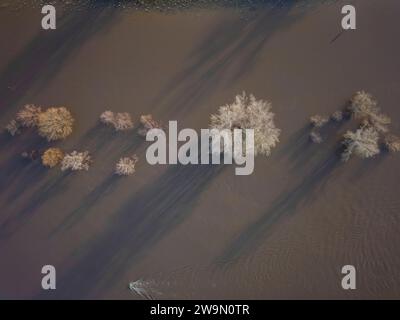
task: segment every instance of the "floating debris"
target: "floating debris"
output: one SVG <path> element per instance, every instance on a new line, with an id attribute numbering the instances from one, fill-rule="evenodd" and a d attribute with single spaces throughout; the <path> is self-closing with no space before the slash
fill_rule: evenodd
<path id="1" fill-rule="evenodd" d="M 152 300 L 153 300 L 153 298 L 148 292 L 148 287 L 149 283 L 145 281 L 141 280 L 136 280 L 138 281 L 130 282 L 129 285 L 129 289 L 133 292 L 134 292 L 140 296 L 145 299 Z"/>

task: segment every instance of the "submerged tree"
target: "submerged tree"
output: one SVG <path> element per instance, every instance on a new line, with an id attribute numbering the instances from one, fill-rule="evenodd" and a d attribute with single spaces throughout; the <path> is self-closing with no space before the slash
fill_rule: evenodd
<path id="1" fill-rule="evenodd" d="M 104 124 L 113 126 L 114 125 L 115 117 L 114 112 L 107 110 L 108 111 L 104 111 L 100 116 L 100 121 Z"/>
<path id="2" fill-rule="evenodd" d="M 397 136 L 392 134 L 389 134 L 384 137 L 384 145 L 388 151 L 393 152 L 399 152 L 400 150 L 400 137 Z"/>
<path id="3" fill-rule="evenodd" d="M 134 126 L 133 122 L 131 118 L 130 114 L 125 112 L 126 113 L 116 113 L 115 117 L 114 126 L 117 131 L 123 131 L 132 129 Z"/>
<path id="4" fill-rule="evenodd" d="M 134 126 L 133 122 L 129 113 L 115 113 L 111 111 L 108 110 L 103 112 L 100 116 L 100 121 L 105 124 L 108 125 L 113 126 L 116 131 L 123 131 L 132 129 Z"/>
<path id="5" fill-rule="evenodd" d="M 331 119 L 336 122 L 340 122 L 344 119 L 344 115 L 342 111 L 338 110 L 333 113 L 332 112 Z"/>
<path id="6" fill-rule="evenodd" d="M 42 160 L 42 164 L 47 167 L 52 168 L 59 164 L 63 159 L 64 157 L 64 153 L 61 149 L 57 148 L 48 148 L 43 154 L 41 158 Z"/>
<path id="7" fill-rule="evenodd" d="M 141 125 L 138 130 L 138 134 L 144 137 L 146 136 L 148 131 L 152 129 L 159 128 L 161 128 L 162 127 L 160 123 L 154 120 L 151 114 L 147 114 L 149 115 L 143 115 L 140 117 L 140 121 Z"/>
<path id="8" fill-rule="evenodd" d="M 314 143 L 319 144 L 323 142 L 323 139 L 320 133 L 314 130 L 312 132 L 311 130 L 310 136 L 309 134 L 310 140 Z"/>
<path id="9" fill-rule="evenodd" d="M 353 115 L 357 119 L 362 121 L 363 125 L 370 125 L 374 127 L 378 132 L 388 132 L 388 126 L 391 122 L 391 119 L 386 115 L 381 113 L 381 109 L 378 107 L 377 102 L 372 95 L 363 91 L 359 91 L 352 98 L 350 103 L 349 110 Z"/>
<path id="10" fill-rule="evenodd" d="M 328 124 L 329 119 L 326 117 L 319 115 L 315 115 L 310 117 L 310 122 L 313 127 L 319 128 L 323 127 L 327 122 Z"/>
<path id="11" fill-rule="evenodd" d="M 272 149 L 279 141 L 280 130 L 275 126 L 274 119 L 274 113 L 271 112 L 272 104 L 266 101 L 258 100 L 251 94 L 248 98 L 244 92 L 242 95 L 236 95 L 234 103 L 219 107 L 217 115 L 212 113 L 210 127 L 214 129 L 222 130 L 227 129 L 232 131 L 235 129 L 254 129 L 254 149 L 255 154 L 259 154 L 270 155 Z"/>
<path id="12" fill-rule="evenodd" d="M 350 131 L 346 132 L 344 135 L 343 145 L 345 146 L 345 150 L 342 154 L 342 161 L 347 162 L 350 158 L 353 153 L 360 158 L 369 158 L 374 156 L 380 153 L 379 146 L 379 134 L 375 128 L 366 126 L 360 128 L 354 132 Z"/>
<path id="13" fill-rule="evenodd" d="M 38 117 L 38 131 L 40 136 L 47 138 L 48 141 L 63 139 L 72 133 L 72 128 L 74 120 L 70 112 L 64 107 L 60 107 L 58 108 L 50 108 L 44 112 L 40 113 Z"/>
<path id="14" fill-rule="evenodd" d="M 88 151 L 81 152 L 73 151 L 72 153 L 68 154 L 65 155 L 61 163 L 61 169 L 62 171 L 69 170 L 73 171 L 84 170 L 88 170 L 90 165 L 92 162 L 92 160 L 90 156 Z"/>
<path id="15" fill-rule="evenodd" d="M 35 161 L 39 156 L 39 151 L 37 150 L 32 150 L 30 151 L 25 151 L 21 153 L 21 157 L 25 159 L 32 160 L 30 161 Z"/>
<path id="16" fill-rule="evenodd" d="M 115 173 L 118 175 L 123 176 L 127 176 L 132 174 L 135 173 L 135 168 L 136 164 L 138 161 L 138 156 L 134 155 L 130 157 L 124 157 L 120 159 L 119 160 L 116 165 L 115 169 Z"/>
<path id="17" fill-rule="evenodd" d="M 12 136 L 14 136 L 20 134 L 21 132 L 20 127 L 21 129 L 20 123 L 13 119 L 5 126 L 5 130 Z"/>
<path id="18" fill-rule="evenodd" d="M 32 104 L 27 104 L 18 112 L 16 116 L 16 120 L 24 127 L 34 127 L 38 125 L 39 115 L 42 111 L 41 112 L 41 107 L 36 106 Z"/>
<path id="19" fill-rule="evenodd" d="M 378 132 L 382 132 L 384 133 L 389 131 L 388 127 L 391 123 L 391 118 L 384 114 L 371 114 L 371 115 L 367 117 L 363 120 L 363 124 L 365 125 L 365 124 L 373 126 Z"/>
<path id="20" fill-rule="evenodd" d="M 375 114 L 380 113 L 380 109 L 377 105 L 377 102 L 375 98 L 370 94 L 364 91 L 359 91 L 350 99 L 349 111 L 353 114 L 356 119 L 362 119 L 366 116 L 370 115 L 371 114 Z"/>

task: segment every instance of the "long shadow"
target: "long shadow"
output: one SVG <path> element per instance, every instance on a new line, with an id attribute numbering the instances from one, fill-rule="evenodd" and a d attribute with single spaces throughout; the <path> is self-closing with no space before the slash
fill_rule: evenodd
<path id="1" fill-rule="evenodd" d="M 151 185 L 139 191 L 116 212 L 107 231 L 92 241 L 85 249 L 77 264 L 70 269 L 65 275 L 61 277 L 59 287 L 63 289 L 58 291 L 57 298 L 67 298 L 86 297 L 94 287 L 106 288 L 113 284 L 115 279 L 137 258 L 144 253 L 167 233 L 182 221 L 191 211 L 191 204 L 222 171 L 224 165 L 177 165 L 170 168 Z M 47 294 L 42 294 L 39 298 L 44 298 Z"/>
<path id="2" fill-rule="evenodd" d="M 369 172 L 370 172 L 377 169 L 390 155 L 389 151 L 383 150 L 382 149 L 381 154 L 379 154 L 371 158 L 363 159 L 359 160 L 359 164 L 358 169 L 354 171 L 352 177 L 355 181 L 359 179 Z"/>
<path id="3" fill-rule="evenodd" d="M 98 122 L 88 130 L 86 132 L 77 142 L 72 149 L 81 150 L 87 150 L 90 152 L 94 153 L 94 152 L 98 153 L 104 149 L 108 145 L 112 144 L 118 137 L 118 133 L 110 127 L 104 125 Z"/>
<path id="4" fill-rule="evenodd" d="M 10 187 L 12 180 L 13 182 L 11 191 L 6 202 L 14 202 L 28 190 L 35 189 L 32 195 L 24 202 L 24 206 L 19 210 L 8 217 L 0 226 L 0 237 L 8 237 L 15 233 L 18 229 L 28 222 L 35 212 L 45 204 L 50 199 L 65 191 L 71 181 L 72 177 L 76 175 L 68 172 L 60 172 L 45 179 L 46 174 L 50 174 L 49 170 L 59 170 L 59 168 L 49 169 L 44 168 L 40 163 L 40 159 L 35 162 L 30 164 L 25 160 L 15 155 L 2 167 L 0 185 L 0 191 Z M 117 135 L 110 129 L 100 124 L 96 124 L 82 136 L 71 150 L 87 150 L 98 153 L 105 147 L 116 139 Z M 46 142 L 42 139 L 38 142 L 32 143 L 36 148 L 40 145 Z M 26 147 L 26 141 L 22 140 L 22 142 Z"/>
<path id="5" fill-rule="evenodd" d="M 52 237 L 63 231 L 67 231 L 78 223 L 81 219 L 89 214 L 93 206 L 100 204 L 102 199 L 107 195 L 109 195 L 116 191 L 118 187 L 118 183 L 123 177 L 116 176 L 115 174 L 110 174 L 103 180 L 87 195 L 81 200 L 78 206 L 74 210 L 67 214 L 60 224 L 49 236 Z M 135 154 L 139 149 L 145 143 L 145 139 L 141 137 L 134 132 L 134 135 L 131 135 L 130 139 L 126 142 L 126 137 L 121 136 L 125 140 L 118 144 L 118 150 L 114 150 L 113 152 L 109 152 L 108 158 L 112 158 L 110 162 L 114 163 L 121 157 Z M 110 139 L 106 139 L 109 134 L 108 130 L 101 127 L 99 128 L 106 136 L 99 135 L 96 133 L 97 129 L 90 130 L 86 136 L 89 141 L 91 140 L 91 136 L 95 137 L 100 144 L 94 148 L 98 154 L 99 149 L 104 145 L 104 141 L 110 144 Z M 93 144 L 88 144 L 93 147 Z"/>
<path id="6" fill-rule="evenodd" d="M 37 150 L 41 150 L 46 146 L 46 141 L 30 130 L 25 130 L 20 136 L 8 137 L 4 133 L 5 144 L 0 146 L 0 153 L 2 153 L 2 160 L 0 163 L 0 193 L 10 192 L 16 185 L 20 187 L 16 192 L 23 193 L 25 189 L 32 186 L 32 184 L 28 184 L 26 180 L 22 184 L 18 183 L 21 179 L 25 179 L 27 174 L 31 171 L 35 178 L 36 179 L 29 181 L 33 184 L 40 180 L 40 177 L 44 175 L 44 171 L 39 169 L 37 164 L 38 160 L 30 162 L 29 160 L 22 158 L 21 153 L 25 151 Z"/>
<path id="7" fill-rule="evenodd" d="M 101 200 L 107 195 L 111 193 L 116 189 L 121 178 L 113 174 L 109 176 L 97 186 L 80 202 L 79 206 L 69 213 L 65 217 L 57 228 L 50 234 L 50 238 L 54 236 L 60 232 L 67 231 L 77 224 L 82 218 L 88 214 L 93 206 L 98 205 Z"/>
<path id="8" fill-rule="evenodd" d="M 309 144 L 309 140 L 310 126 L 306 125 L 296 131 L 288 137 L 287 141 L 283 145 L 278 148 L 275 153 L 272 154 L 272 159 L 276 158 L 280 160 L 287 157 L 290 160 L 296 159 L 302 154 L 304 150 Z"/>
<path id="9" fill-rule="evenodd" d="M 43 152 L 48 144 L 45 139 L 38 136 L 30 130 L 24 132 L 23 136 L 13 137 L 14 141 L 14 148 L 17 152 L 12 153 L 7 162 L 3 163 L 1 167 L 0 192 L 6 189 L 11 189 L 10 195 L 7 198 L 7 202 L 12 202 L 16 200 L 25 193 L 26 190 L 34 188 L 37 184 L 43 183 L 42 179 L 50 170 L 43 167 L 40 163 L 40 158 L 34 161 L 31 161 L 21 158 L 21 152 L 25 151 L 29 151 L 33 149 Z M 103 132 L 101 126 L 95 126 L 86 133 L 79 141 L 78 146 L 80 142 L 85 146 L 91 144 L 100 149 L 105 142 L 109 141 L 109 136 L 107 132 Z"/>
<path id="10" fill-rule="evenodd" d="M 57 175 L 49 179 L 36 190 L 29 198 L 26 205 L 20 210 L 16 213 L 9 216 L 0 226 L 0 238 L 7 238 L 14 234 L 16 231 L 29 221 L 35 211 L 39 208 L 49 199 L 61 193 L 66 190 L 69 180 L 72 175 L 70 172 L 59 172 Z"/>
<path id="11" fill-rule="evenodd" d="M 45 176 L 49 173 L 47 168 L 40 164 L 40 159 L 33 161 L 23 159 L 19 159 L 14 161 L 19 163 L 24 162 L 22 165 L 20 178 L 16 180 L 15 184 L 12 185 L 11 191 L 9 195 L 7 196 L 6 201 L 8 203 L 13 203 L 27 191 L 32 188 L 38 183 L 40 183 Z M 30 163 L 26 162 L 30 161 Z"/>
<path id="12" fill-rule="evenodd" d="M 11 136 L 8 132 L 4 131 L 0 133 L 0 146 L 2 150 L 5 150 L 12 144 L 14 137 Z"/>
<path id="13" fill-rule="evenodd" d="M 292 164 L 291 170 L 302 173 L 305 177 L 292 188 L 284 192 L 273 201 L 270 208 L 263 213 L 257 220 L 248 226 L 233 240 L 216 260 L 216 263 L 221 266 L 226 266 L 238 260 L 240 257 L 250 253 L 252 249 L 267 239 L 276 225 L 283 219 L 296 213 L 298 207 L 303 204 L 313 200 L 317 193 L 321 191 L 332 176 L 342 164 L 339 155 L 341 151 L 341 147 L 337 140 L 335 133 L 340 126 L 338 125 L 331 125 L 331 127 L 324 130 L 330 134 L 322 145 L 313 145 L 310 141 L 307 145 L 302 145 L 302 150 L 298 148 L 295 137 L 293 137 L 293 145 L 294 150 L 290 157 Z M 300 141 L 304 140 L 304 136 L 299 136 Z"/>
<path id="14" fill-rule="evenodd" d="M 293 146 L 292 152 L 289 152 L 290 172 L 297 173 L 303 173 L 306 166 L 313 163 L 313 161 L 318 161 L 319 157 L 327 152 L 328 148 L 333 145 L 335 149 L 330 151 L 333 154 L 338 154 L 340 151 L 340 137 L 339 133 L 341 128 L 345 122 L 336 123 L 331 121 L 322 128 L 318 130 L 323 138 L 323 142 L 319 144 L 312 143 L 310 139 L 309 134 L 312 130 L 312 126 L 308 126 L 308 134 L 300 139 L 297 144 Z"/>
<path id="15" fill-rule="evenodd" d="M 34 85 L 37 91 L 43 88 L 61 68 L 67 59 L 83 42 L 96 33 L 104 30 L 113 20 L 116 11 L 108 9 L 104 7 L 96 7 L 89 10 L 68 12 L 58 19 L 56 32 L 42 31 L 24 48 L 23 52 L 14 58 L 7 66 L 0 76 L 0 104 L 3 114 L 15 106 L 23 98 L 25 93 Z"/>
<path id="16" fill-rule="evenodd" d="M 301 182 L 291 189 L 283 193 L 272 203 L 271 207 L 262 214 L 262 216 L 245 228 L 238 237 L 233 240 L 217 259 L 217 262 L 222 265 L 236 261 L 242 256 L 250 253 L 252 249 L 268 238 L 276 224 L 286 217 L 295 214 L 298 207 L 302 202 L 306 201 L 309 197 L 326 183 L 329 177 L 340 164 L 339 158 L 335 155 L 329 155 L 318 164 L 311 173 L 304 178 Z"/>
<path id="17" fill-rule="evenodd" d="M 242 20 L 224 21 L 218 24 L 202 42 L 190 55 L 190 59 L 186 67 L 173 78 L 169 83 L 155 98 L 153 104 L 169 112 L 184 112 L 190 110 L 193 106 L 198 105 L 217 89 L 222 82 L 231 83 L 251 70 L 258 56 L 272 35 L 278 30 L 289 26 L 300 19 L 306 13 L 313 8 L 305 8 L 297 10 L 295 15 L 292 10 L 299 2 L 294 1 L 279 1 L 265 2 L 269 4 L 254 19 Z"/>

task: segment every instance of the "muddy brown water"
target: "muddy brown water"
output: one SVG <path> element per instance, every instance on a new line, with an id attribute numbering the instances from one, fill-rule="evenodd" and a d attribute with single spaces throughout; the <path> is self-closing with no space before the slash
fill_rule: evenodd
<path id="1" fill-rule="evenodd" d="M 261 299 L 400 298 L 399 155 L 384 154 L 367 161 L 355 159 L 344 165 L 338 162 L 335 153 L 338 140 L 349 124 L 331 125 L 324 131 L 325 143 L 317 146 L 308 143 L 307 118 L 314 113 L 329 114 L 343 106 L 355 91 L 365 89 L 376 96 L 385 112 L 393 118 L 392 131 L 400 133 L 399 102 L 400 98 L 400 53 L 398 15 L 400 4 L 395 0 L 352 0 L 357 9 L 358 30 L 339 35 L 342 1 L 321 4 L 309 1 L 306 6 L 285 5 L 277 8 L 261 7 L 248 12 L 235 8 L 198 8 L 168 13 L 111 8 L 61 12 L 57 31 L 40 30 L 40 12 L 31 6 L 0 8 L 2 48 L 0 52 L 0 124 L 4 126 L 24 103 L 33 103 L 45 106 L 67 105 L 77 119 L 74 133 L 63 142 L 48 144 L 29 131 L 13 139 L 1 134 L 0 178 L 0 298 L 55 298 L 144 299 L 141 295 L 128 289 L 129 282 L 145 290 L 147 297 L 168 299 L 209 298 Z M 243 91 L 272 102 L 277 124 L 282 130 L 281 142 L 269 158 L 257 157 L 253 175 L 238 177 L 231 166 L 149 166 L 145 159 L 146 144 L 135 133 L 117 134 L 97 125 L 98 114 L 107 109 L 131 112 L 137 124 L 139 115 L 150 113 L 162 121 L 177 120 L 180 128 L 206 128 L 211 113 Z M 67 150 L 88 149 L 96 160 L 88 172 L 65 174 L 58 170 L 46 170 L 38 164 L 25 162 L 17 155 L 26 149 L 57 145 Z M 111 173 L 118 157 L 137 153 L 140 158 L 136 175 L 118 179 Z M 57 290 L 50 292 L 41 291 L 41 266 L 51 264 L 57 268 Z M 357 290 L 344 291 L 341 287 L 341 266 L 352 264 L 357 268 Z"/>

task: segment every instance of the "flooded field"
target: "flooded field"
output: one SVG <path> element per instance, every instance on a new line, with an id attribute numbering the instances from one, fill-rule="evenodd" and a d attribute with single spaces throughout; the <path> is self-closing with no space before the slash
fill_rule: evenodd
<path id="1" fill-rule="evenodd" d="M 161 8 L 139 8 L 129 5 L 61 6 L 56 30 L 42 31 L 40 9 L 28 1 L 0 2 L 0 34 L 3 45 L 0 51 L 0 124 L 3 128 L 23 105 L 33 103 L 44 107 L 67 106 L 76 120 L 72 135 L 60 142 L 48 142 L 30 128 L 13 137 L 3 131 L 0 137 L 0 298 L 11 299 L 321 299 L 400 298 L 400 198 L 400 154 L 383 153 L 371 159 L 354 158 L 343 164 L 336 153 L 341 137 L 352 125 L 349 121 L 328 125 L 322 132 L 325 141 L 320 145 L 309 143 L 309 117 L 315 114 L 329 114 L 344 107 L 355 91 L 366 90 L 375 96 L 384 112 L 392 118 L 391 131 L 400 135 L 400 53 L 399 2 L 395 0 L 355 0 L 351 3 L 357 7 L 357 30 L 341 32 L 341 8 L 347 1 L 275 1 L 274 5 L 258 2 L 251 7 L 238 0 L 238 6 L 182 5 L 172 11 Z M 272 103 L 276 125 L 281 129 L 280 142 L 269 157 L 256 156 L 254 174 L 238 177 L 232 165 L 148 165 L 145 154 L 148 143 L 134 131 L 117 133 L 99 124 L 99 115 L 105 110 L 130 112 L 138 125 L 140 115 L 151 114 L 164 123 L 177 119 L 179 128 L 207 128 L 212 114 L 244 90 Z M 62 172 L 59 168 L 45 169 L 39 161 L 30 162 L 20 156 L 23 151 L 46 148 L 56 146 L 68 151 L 88 150 L 95 161 L 87 172 Z M 136 173 L 129 177 L 117 177 L 113 173 L 115 163 L 119 158 L 134 153 L 139 157 Z M 41 268 L 49 263 L 57 269 L 57 290 L 41 290 Z M 357 290 L 343 290 L 341 268 L 349 263 L 357 269 Z"/>

